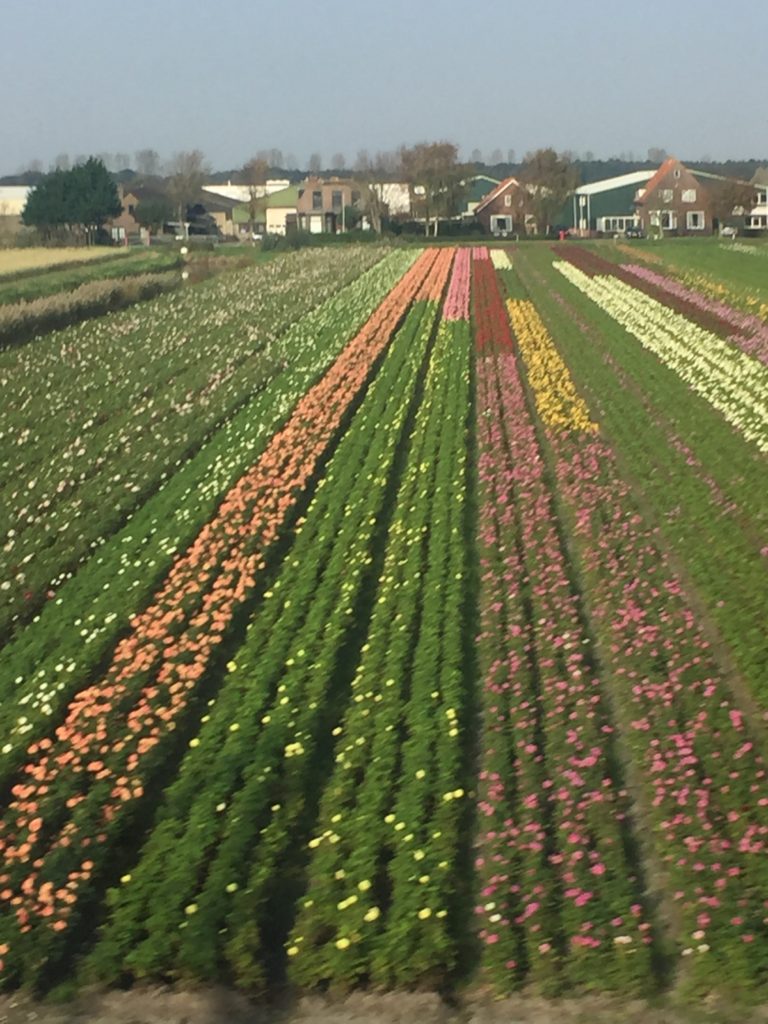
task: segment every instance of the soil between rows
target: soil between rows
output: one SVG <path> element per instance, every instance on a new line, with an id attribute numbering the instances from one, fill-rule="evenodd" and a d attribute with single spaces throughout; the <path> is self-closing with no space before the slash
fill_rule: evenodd
<path id="1" fill-rule="evenodd" d="M 0 1024 L 184 1024 L 768 1024 L 768 1003 L 749 1009 L 714 1003 L 686 1009 L 652 1004 L 644 1000 L 621 1001 L 597 996 L 555 1001 L 522 995 L 501 1000 L 476 997 L 451 1006 L 436 993 L 355 993 L 345 997 L 307 996 L 266 1005 L 253 1003 L 241 994 L 225 988 L 177 990 L 152 986 L 128 990 L 85 993 L 73 1002 L 51 1005 L 17 995 L 0 997 Z"/>

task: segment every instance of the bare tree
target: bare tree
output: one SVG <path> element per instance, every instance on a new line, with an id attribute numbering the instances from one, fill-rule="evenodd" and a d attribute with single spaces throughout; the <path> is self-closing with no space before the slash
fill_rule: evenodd
<path id="1" fill-rule="evenodd" d="M 179 221 L 183 228 L 184 236 L 188 238 L 188 227 L 186 215 L 186 209 L 202 186 L 206 175 L 209 171 L 204 158 L 204 154 L 199 150 L 177 152 L 171 161 L 169 166 L 170 176 L 168 184 L 168 194 L 177 211 Z"/>
<path id="2" fill-rule="evenodd" d="M 282 168 L 284 165 L 284 159 L 282 150 L 278 148 L 269 149 L 268 162 L 271 168 Z"/>
<path id="3" fill-rule="evenodd" d="M 308 169 L 311 174 L 319 174 L 322 168 L 321 154 L 314 152 L 309 157 Z"/>
<path id="4" fill-rule="evenodd" d="M 337 151 L 331 158 L 331 168 L 338 170 L 344 170 L 346 163 L 345 157 L 343 153 Z"/>
<path id="5" fill-rule="evenodd" d="M 248 204 L 251 236 L 255 230 L 255 225 L 266 191 L 266 182 L 268 178 L 270 166 L 268 162 L 262 158 L 254 157 L 244 165 L 242 172 L 243 179 L 249 190 L 249 197 Z"/>
<path id="6" fill-rule="evenodd" d="M 411 148 L 401 147 L 400 158 L 403 176 L 413 187 L 423 209 L 425 224 L 425 233 L 429 235 L 431 226 L 434 222 L 434 236 L 438 235 L 439 216 L 448 217 L 455 213 L 465 189 L 464 182 L 469 169 L 458 163 L 458 147 L 451 142 L 419 143 Z"/>
<path id="7" fill-rule="evenodd" d="M 117 152 L 114 157 L 114 167 L 115 173 L 129 168 L 130 162 L 130 157 L 128 153 L 122 152 Z"/>
<path id="8" fill-rule="evenodd" d="M 715 181 L 708 185 L 708 189 L 710 196 L 710 210 L 713 222 L 717 222 L 717 226 L 721 226 L 727 221 L 743 217 L 748 214 L 755 202 L 755 186 L 749 183 L 735 179 L 724 179 Z"/>
<path id="9" fill-rule="evenodd" d="M 470 158 L 472 162 L 478 164 L 483 162 L 482 151 L 478 148 L 474 148 L 471 153 L 471 158 Z"/>
<path id="10" fill-rule="evenodd" d="M 659 147 L 652 147 L 647 150 L 647 160 L 652 163 L 661 164 L 668 158 L 668 154 L 665 148 Z"/>
<path id="11" fill-rule="evenodd" d="M 158 153 L 154 149 L 148 148 L 136 151 L 134 155 L 135 168 L 138 174 L 145 176 L 155 176 L 159 173 L 160 167 L 160 161 Z"/>
<path id="12" fill-rule="evenodd" d="M 360 185 L 360 211 L 368 216 L 372 230 L 377 234 L 381 234 L 382 228 L 382 220 L 387 208 L 383 198 L 383 193 L 373 161 L 368 158 L 367 151 L 361 149 L 358 153 L 355 164 L 354 178 Z"/>
<path id="13" fill-rule="evenodd" d="M 492 166 L 493 166 L 503 163 L 503 154 L 501 149 L 495 148 L 492 152 L 490 156 L 490 162 Z"/>
<path id="14" fill-rule="evenodd" d="M 382 178 L 392 178 L 399 175 L 401 168 L 400 152 L 386 150 L 382 151 L 378 151 L 373 159 L 373 165 L 378 175 Z"/>
<path id="15" fill-rule="evenodd" d="M 523 187 L 524 211 L 534 217 L 538 232 L 548 233 L 556 216 L 562 208 L 569 194 L 576 188 L 579 178 L 578 171 L 568 153 L 558 154 L 553 148 L 545 148 L 526 155 L 520 177 Z"/>
<path id="16" fill-rule="evenodd" d="M 53 165 L 55 169 L 65 171 L 69 170 L 71 166 L 70 158 L 67 152 L 62 152 L 56 156 Z"/>
<path id="17" fill-rule="evenodd" d="M 512 164 L 516 163 L 516 154 L 515 149 L 511 148 L 507 150 L 507 163 Z"/>
<path id="18" fill-rule="evenodd" d="M 298 161 L 294 153 L 288 152 L 285 156 L 285 169 L 290 170 L 295 170 L 298 165 Z"/>

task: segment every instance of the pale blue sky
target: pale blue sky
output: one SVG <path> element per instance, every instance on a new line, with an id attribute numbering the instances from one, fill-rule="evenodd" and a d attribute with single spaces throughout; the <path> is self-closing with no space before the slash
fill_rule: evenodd
<path id="1" fill-rule="evenodd" d="M 378 150 L 427 139 L 449 139 L 459 144 L 465 157 L 477 146 L 487 156 L 494 147 L 518 153 L 544 145 L 607 156 L 659 146 L 686 159 L 768 157 L 768 6 L 765 0 L 640 0 L 529 0 L 337 0 L 280 2 L 276 0 L 129 0 L 0 0 L 0 174 L 14 172 L 35 157 L 47 165 L 58 153 L 83 154 L 154 148 L 164 157 L 182 149 L 201 148 L 215 169 L 239 167 L 256 149 L 277 147 L 305 162 L 310 152 L 319 151 L 325 161 L 340 150 L 351 164 L 358 149 Z"/>

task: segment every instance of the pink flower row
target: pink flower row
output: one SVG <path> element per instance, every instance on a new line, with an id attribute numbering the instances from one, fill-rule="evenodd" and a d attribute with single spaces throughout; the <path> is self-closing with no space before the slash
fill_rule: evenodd
<path id="1" fill-rule="evenodd" d="M 453 266 L 452 274 L 442 313 L 443 319 L 448 320 L 469 320 L 471 268 L 472 251 L 467 248 L 461 248 L 457 250 Z"/>
<path id="2" fill-rule="evenodd" d="M 593 602 L 595 626 L 602 641 L 602 653 L 616 682 L 614 699 L 643 784 L 643 811 L 654 823 L 646 838 L 663 873 L 667 876 L 674 918 L 679 922 L 676 936 L 683 950 L 696 942 L 718 950 L 724 962 L 757 936 L 765 953 L 758 957 L 752 952 L 743 967 L 756 982 L 768 965 L 768 776 L 744 715 L 736 705 L 689 604 L 682 584 L 667 564 L 653 530 L 639 515 L 626 482 L 621 479 L 612 450 L 600 438 L 574 440 L 549 436 L 557 454 L 557 482 L 575 517 L 575 532 Z"/>
<path id="3" fill-rule="evenodd" d="M 588 651 L 589 639 L 583 627 L 533 425 L 506 329 L 500 331 L 497 352 L 490 352 L 487 339 L 477 366 L 480 487 L 481 627 L 479 646 L 483 672 L 483 754 L 480 778 L 480 832 L 476 865 L 483 885 L 476 910 L 486 950 L 486 965 L 499 984 L 510 988 L 522 962 L 528 963 L 529 981 L 547 979 L 557 958 L 565 958 L 564 970 L 574 982 L 583 981 L 590 950 L 597 950 L 617 988 L 647 974 L 650 931 L 639 902 L 642 887 L 625 855 L 624 836 L 629 801 L 612 773 L 610 750 L 611 727 Z M 476 267 L 476 313 L 502 303 L 490 264 L 491 282 L 485 282 L 485 268 Z M 505 984 L 504 970 L 513 972 Z"/>

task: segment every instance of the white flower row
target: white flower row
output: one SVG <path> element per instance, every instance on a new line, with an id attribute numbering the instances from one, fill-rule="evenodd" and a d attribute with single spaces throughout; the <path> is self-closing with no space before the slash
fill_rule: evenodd
<path id="1" fill-rule="evenodd" d="M 768 367 L 645 293 L 612 276 L 590 277 L 568 262 L 556 262 L 555 267 L 573 284 L 619 323 L 713 406 L 747 439 L 755 444 L 761 452 L 768 451 Z"/>
<path id="2" fill-rule="evenodd" d="M 500 270 L 507 270 L 512 269 L 512 263 L 506 251 L 502 249 L 491 249 L 490 254 L 491 260 L 495 269 Z"/>

